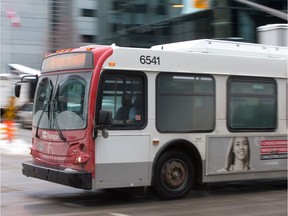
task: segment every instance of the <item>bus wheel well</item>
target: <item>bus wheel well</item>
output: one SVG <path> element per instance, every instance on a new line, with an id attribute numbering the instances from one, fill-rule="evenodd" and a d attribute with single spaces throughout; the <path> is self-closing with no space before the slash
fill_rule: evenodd
<path id="1" fill-rule="evenodd" d="M 199 152 L 193 143 L 190 142 L 186 140 L 181 139 L 179 140 L 180 139 L 171 141 L 162 147 L 162 148 L 157 154 L 155 157 L 153 164 L 153 167 L 152 180 L 154 176 L 154 168 L 157 162 L 159 157 L 166 152 L 175 150 L 180 151 L 186 154 L 191 160 L 194 166 L 195 176 L 194 183 L 195 181 L 195 186 L 197 183 L 201 183 L 202 179 L 202 169 L 203 169 L 201 157 Z"/>

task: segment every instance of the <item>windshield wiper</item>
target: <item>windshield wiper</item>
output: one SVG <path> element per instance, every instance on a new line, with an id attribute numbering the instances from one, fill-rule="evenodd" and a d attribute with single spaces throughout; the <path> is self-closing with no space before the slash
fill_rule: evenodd
<path id="1" fill-rule="evenodd" d="M 52 109 L 53 117 L 52 115 L 54 123 L 54 124 L 56 127 L 58 134 L 62 141 L 66 142 L 67 140 L 66 138 L 63 134 L 58 124 L 57 118 L 56 117 L 55 106 L 57 103 L 56 104 L 54 99 L 53 104 L 53 111 Z"/>
<path id="2" fill-rule="evenodd" d="M 58 134 L 62 141 L 66 142 L 67 140 L 65 136 L 63 134 L 59 126 L 56 117 L 54 120 L 54 123 L 56 127 Z"/>
<path id="3" fill-rule="evenodd" d="M 43 111 L 40 116 L 37 123 L 36 130 L 36 136 L 35 134 L 36 138 L 39 138 L 38 132 L 40 123 L 42 119 L 43 115 L 44 114 L 46 109 L 48 105 L 49 103 L 50 105 L 50 101 L 47 101 L 45 104 L 43 109 L 41 110 Z"/>

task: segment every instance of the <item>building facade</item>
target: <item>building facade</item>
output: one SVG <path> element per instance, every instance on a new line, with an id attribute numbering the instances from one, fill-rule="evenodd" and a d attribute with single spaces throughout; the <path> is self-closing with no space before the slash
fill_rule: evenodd
<path id="1" fill-rule="evenodd" d="M 287 21 L 276 17 L 268 13 L 233 0 L 201 0 L 180 0 L 176 1 L 168 0 L 160 0 L 156 1 L 148 0 L 106 0 L 104 1 L 98 0 L 98 5 L 101 10 L 98 17 L 99 23 L 99 31 L 98 42 L 101 44 L 110 44 L 115 43 L 120 46 L 145 47 L 150 47 L 153 45 L 188 40 L 207 38 L 237 40 L 248 42 L 257 42 L 257 27 L 268 24 L 281 23 L 287 23 Z M 287 0 L 255 0 L 254 2 L 280 11 L 287 12 Z"/>
<path id="2" fill-rule="evenodd" d="M 95 43 L 98 34 L 97 23 L 97 1 L 93 0 L 10 0 L 8 1 L 0 0 L 1 13 L 0 20 L 0 25 L 1 29 L 0 34 L 0 73 L 9 73 L 11 69 L 8 64 L 21 64 L 36 69 L 40 68 L 43 57 L 47 54 L 60 49 L 80 46 L 89 43 Z"/>
<path id="3" fill-rule="evenodd" d="M 1 15 L 0 20 L 0 73 L 8 73 L 10 69 L 9 64 L 21 64 L 35 69 L 39 69 L 43 58 L 46 54 L 54 52 L 59 49 L 76 47 L 93 43 L 109 45 L 115 43 L 120 46 L 141 47 L 149 47 L 158 44 L 205 38 L 230 39 L 251 42 L 257 42 L 257 36 L 256 27 L 264 25 L 278 23 L 288 23 L 286 21 L 233 0 L 40 0 L 0 0 Z M 280 11 L 287 12 L 287 0 L 254 0 L 254 2 L 273 8 Z"/>
<path id="4" fill-rule="evenodd" d="M 1 0 L 1 11 L 0 22 L 1 28 L 0 39 L 1 47 L 0 56 L 1 54 L 0 62 L 1 68 L 0 66 L 1 73 L 9 73 L 9 64 L 13 63 L 22 64 L 39 70 L 41 60 L 46 52 L 48 32 L 49 27 L 48 22 L 49 13 L 48 6 L 48 1 L 44 1 L 30 0 L 31 1 L 12 0 L 7 3 Z M 18 18 L 9 17 L 9 13 L 14 13 Z"/>

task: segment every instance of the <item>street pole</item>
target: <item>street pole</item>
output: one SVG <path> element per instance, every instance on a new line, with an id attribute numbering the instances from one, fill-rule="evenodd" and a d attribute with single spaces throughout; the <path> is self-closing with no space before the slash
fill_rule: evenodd
<path id="1" fill-rule="evenodd" d="M 259 10 L 267 13 L 274 16 L 287 21 L 288 20 L 288 16 L 287 16 L 288 14 L 278 10 L 265 6 L 262 5 L 254 2 L 252 2 L 248 0 L 234 0 L 237 2 L 248 5 L 249 6 L 255 8 Z"/>

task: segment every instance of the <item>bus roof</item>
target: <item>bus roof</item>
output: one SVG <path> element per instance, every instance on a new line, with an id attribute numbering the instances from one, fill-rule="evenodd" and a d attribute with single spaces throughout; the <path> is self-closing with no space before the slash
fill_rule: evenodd
<path id="1" fill-rule="evenodd" d="M 199 52 L 206 53 L 225 54 L 245 56 L 265 57 L 280 58 L 287 58 L 288 52 L 287 47 L 274 46 L 261 44 L 246 43 L 220 40 L 200 39 L 201 40 L 196 40 L 180 42 L 164 44 L 160 45 L 152 46 L 151 49 L 156 50 L 176 51 L 185 52 Z"/>
<path id="2" fill-rule="evenodd" d="M 258 44 L 242 43 L 236 42 L 204 39 L 206 40 L 202 40 L 190 41 L 153 46 L 149 49 L 145 48 L 132 48 L 112 46 L 113 54 L 103 63 L 103 69 L 124 70 L 134 70 L 166 72 L 199 73 L 230 75 L 272 77 L 287 78 L 287 48 L 274 46 L 269 46 Z"/>

